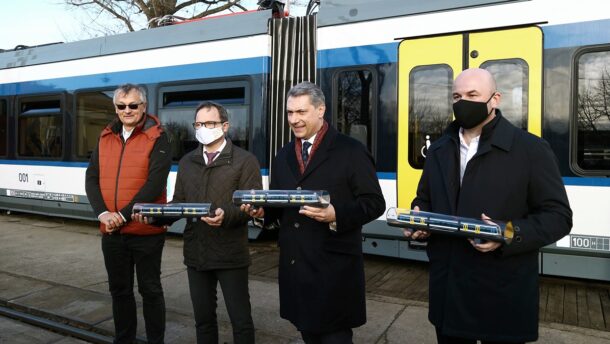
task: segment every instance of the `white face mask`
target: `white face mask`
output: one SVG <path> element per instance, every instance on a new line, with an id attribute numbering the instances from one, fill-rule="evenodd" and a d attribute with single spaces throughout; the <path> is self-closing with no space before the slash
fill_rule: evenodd
<path id="1" fill-rule="evenodd" d="M 224 135 L 224 130 L 223 132 L 222 127 L 218 127 L 211 129 L 206 128 L 203 126 L 198 129 L 196 129 L 196 139 L 201 143 L 204 145 L 207 145 L 215 141 Z"/>

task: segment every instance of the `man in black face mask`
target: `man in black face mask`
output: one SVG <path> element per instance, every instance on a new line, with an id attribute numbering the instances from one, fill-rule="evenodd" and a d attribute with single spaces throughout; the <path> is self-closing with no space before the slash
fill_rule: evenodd
<path id="1" fill-rule="evenodd" d="M 454 82 L 453 93 L 455 121 L 449 125 L 444 135 L 430 146 L 422 175 L 412 207 L 417 210 L 489 220 L 511 221 L 515 232 L 513 240 L 509 245 L 490 241 L 483 242 L 419 231 L 405 230 L 405 235 L 415 240 L 428 240 L 427 251 L 430 263 L 429 319 L 436 328 L 438 343 L 475 343 L 480 340 L 484 343 L 521 343 L 538 340 L 538 252 L 540 248 L 556 241 L 569 233 L 572 225 L 572 214 L 554 154 L 545 141 L 514 126 L 504 118 L 498 108 L 501 98 L 492 75 L 484 69 L 469 69 L 462 72 Z"/>

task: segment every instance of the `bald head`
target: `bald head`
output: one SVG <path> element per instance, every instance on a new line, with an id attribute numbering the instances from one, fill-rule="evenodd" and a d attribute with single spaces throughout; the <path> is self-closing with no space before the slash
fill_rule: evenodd
<path id="1" fill-rule="evenodd" d="M 478 68 L 464 70 L 455 80 L 453 86 L 453 108 L 457 123 L 463 128 L 470 131 L 474 135 L 480 134 L 482 127 L 496 116 L 496 109 L 500 103 L 501 95 L 496 89 L 496 83 L 491 73 L 486 70 Z"/>
<path id="2" fill-rule="evenodd" d="M 486 100 L 496 91 L 496 83 L 492 74 L 485 69 L 477 68 L 470 69 L 467 69 L 460 73 L 453 83 L 454 100 L 457 92 L 462 98 L 470 100 L 483 100 L 481 99 L 471 99 L 464 96 L 467 95 L 474 96 L 479 95 Z"/>

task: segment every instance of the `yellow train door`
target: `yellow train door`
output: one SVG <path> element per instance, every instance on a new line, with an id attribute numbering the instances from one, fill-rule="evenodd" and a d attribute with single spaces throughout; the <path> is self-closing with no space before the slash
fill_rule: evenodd
<path id="1" fill-rule="evenodd" d="M 397 199 L 398 207 L 409 208 L 414 197 L 425 161 L 427 147 L 441 136 L 447 125 L 453 120 L 452 101 L 452 82 L 462 70 L 475 67 L 488 69 L 496 78 L 498 90 L 502 95 L 501 109 L 504 116 L 514 124 L 539 136 L 541 135 L 542 94 L 542 30 L 537 27 L 518 28 L 470 32 L 440 36 L 404 39 L 399 45 L 398 74 L 398 126 Z"/>

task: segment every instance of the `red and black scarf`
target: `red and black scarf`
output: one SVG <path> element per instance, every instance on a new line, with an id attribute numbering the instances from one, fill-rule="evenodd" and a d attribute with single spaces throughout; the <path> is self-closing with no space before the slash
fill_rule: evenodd
<path id="1" fill-rule="evenodd" d="M 328 129 L 328 124 L 325 120 L 322 127 L 318 132 L 315 139 L 309 155 L 308 163 L 310 163 L 316 150 L 321 143 Z M 295 146 L 295 151 L 297 159 L 299 166 L 299 170 L 302 175 L 305 170 L 305 165 L 302 159 L 301 150 L 302 152 L 302 139 L 296 139 Z"/>

